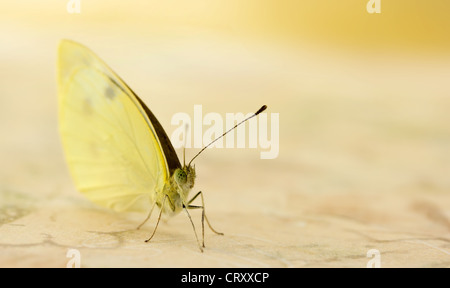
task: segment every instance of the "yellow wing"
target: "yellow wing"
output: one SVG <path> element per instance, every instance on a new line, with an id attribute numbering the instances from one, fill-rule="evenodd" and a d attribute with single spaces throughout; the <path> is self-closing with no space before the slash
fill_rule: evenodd
<path id="1" fill-rule="evenodd" d="M 138 99 L 128 87 L 108 66 L 86 47 L 72 41 L 64 40 L 59 45 L 58 74 L 59 116 L 60 132 L 68 166 L 77 189 L 97 204 L 119 211 L 148 211 L 155 200 L 155 191 L 161 191 L 169 176 L 168 166 L 155 130 Z"/>

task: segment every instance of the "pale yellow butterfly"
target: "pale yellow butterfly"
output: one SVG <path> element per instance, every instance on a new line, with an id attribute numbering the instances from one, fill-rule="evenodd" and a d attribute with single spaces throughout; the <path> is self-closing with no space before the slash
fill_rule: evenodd
<path id="1" fill-rule="evenodd" d="M 206 146 L 186 165 L 182 166 L 168 137 L 158 120 L 142 101 L 103 61 L 87 48 L 73 41 L 62 40 L 59 46 L 58 66 L 59 126 L 64 150 L 71 175 L 78 190 L 93 202 L 116 211 L 138 211 L 149 212 L 147 218 L 138 228 L 142 226 L 150 217 L 156 204 L 160 209 L 158 220 L 149 241 L 155 233 L 162 213 L 173 215 L 184 209 L 190 219 L 200 250 L 204 247 L 204 219 L 213 232 L 221 234 L 212 228 L 206 216 L 203 195 L 201 191 L 188 201 L 188 194 L 195 184 L 195 166 L 191 165 L 192 161 L 213 142 Z M 187 209 L 202 209 L 202 244 L 200 244 L 192 219 Z M 226 132 L 221 137 L 242 123 L 266 109 L 265 105 L 253 115 Z M 202 206 L 198 206 L 190 204 L 201 195 Z"/>

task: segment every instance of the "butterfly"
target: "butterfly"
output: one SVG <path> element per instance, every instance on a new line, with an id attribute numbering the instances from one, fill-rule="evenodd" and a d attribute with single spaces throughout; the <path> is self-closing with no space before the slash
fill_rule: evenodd
<path id="1" fill-rule="evenodd" d="M 265 110 L 267 106 L 261 107 L 255 114 L 236 125 L 201 150 L 188 164 L 181 164 L 168 136 L 155 116 L 139 97 L 97 56 L 85 46 L 70 40 L 61 40 L 58 51 L 58 88 L 59 128 L 65 157 L 76 188 L 90 200 L 99 205 L 117 211 L 131 211 L 148 212 L 147 217 L 138 229 L 149 219 L 156 205 L 159 209 L 159 217 L 152 234 L 146 241 L 150 241 L 156 232 L 162 213 L 172 216 L 184 210 L 192 225 L 199 248 L 203 253 L 204 243 L 204 220 L 214 233 L 223 235 L 212 227 L 206 215 L 203 195 L 201 191 L 189 199 L 189 193 L 194 186 L 196 176 L 195 165 L 191 165 L 192 161 L 211 144 L 242 123 Z M 193 222 L 188 209 L 202 209 L 202 244 L 200 242 Z M 192 204 L 199 196 L 201 200 L 201 206 Z"/>

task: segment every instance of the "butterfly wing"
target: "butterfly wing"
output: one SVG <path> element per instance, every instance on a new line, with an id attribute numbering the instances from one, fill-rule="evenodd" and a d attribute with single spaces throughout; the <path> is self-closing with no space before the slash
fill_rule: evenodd
<path id="1" fill-rule="evenodd" d="M 63 40 L 59 47 L 58 72 L 59 115 L 60 131 L 67 162 L 73 179 L 78 190 L 84 194 L 92 201 L 100 205 L 119 211 L 148 211 L 156 196 L 154 191 L 161 191 L 170 176 L 169 166 L 159 139 L 158 132 L 153 125 L 148 113 L 156 119 L 146 106 L 108 66 L 87 48 L 75 42 Z M 161 129 L 164 135 L 161 125 L 156 121 L 157 129 Z"/>

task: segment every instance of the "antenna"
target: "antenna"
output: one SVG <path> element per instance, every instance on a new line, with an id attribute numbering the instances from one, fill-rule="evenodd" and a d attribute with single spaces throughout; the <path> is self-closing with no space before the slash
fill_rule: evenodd
<path id="1" fill-rule="evenodd" d="M 198 157 L 203 151 L 218 140 L 223 137 L 228 133 L 236 128 L 243 123 L 256 116 L 268 108 L 267 107 L 266 105 L 263 105 L 259 110 L 252 115 L 243 120 L 230 129 L 224 133 L 219 137 L 215 139 L 207 145 L 202 148 L 192 159 L 189 163 L 188 166 L 192 163 L 194 159 Z"/>
<path id="2" fill-rule="evenodd" d="M 185 123 L 184 139 L 183 148 L 183 164 L 185 167 L 185 153 L 187 141 L 187 135 L 189 127 L 189 124 L 187 123 Z"/>

